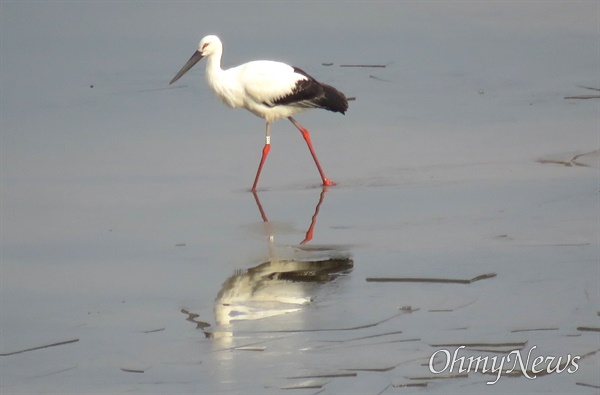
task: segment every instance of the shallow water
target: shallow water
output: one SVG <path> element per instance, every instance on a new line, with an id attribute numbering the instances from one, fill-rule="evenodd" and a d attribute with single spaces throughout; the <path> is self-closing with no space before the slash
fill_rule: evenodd
<path id="1" fill-rule="evenodd" d="M 598 163 L 600 108 L 597 100 L 563 99 L 589 92 L 580 86 L 600 87 L 597 2 L 548 2 L 542 11 L 536 2 L 351 4 L 139 3 L 2 3 L 2 109 L 1 393 L 479 393 L 594 393 L 599 385 L 598 331 L 600 304 L 600 221 Z M 192 52 L 201 35 L 217 32 L 224 41 L 226 66 L 256 58 L 284 59 L 356 98 L 345 117 L 315 110 L 296 117 L 309 130 L 325 172 L 339 184 L 324 190 L 300 134 L 286 120 L 273 124 L 273 145 L 255 197 L 249 191 L 263 143 L 263 121 L 247 113 L 223 108 L 208 91 L 199 66 L 169 90 L 166 84 Z M 536 356 L 580 356 L 578 370 L 527 378 L 495 375 L 471 371 L 458 377 L 432 373 L 428 363 L 436 350 L 454 351 L 462 343 L 464 356 L 506 356 L 513 349 Z M 465 280 L 492 273 L 497 275 L 467 284 L 430 282 L 367 282 L 367 278 Z M 341 68 L 344 63 L 386 64 L 386 68 Z M 586 166 L 565 166 L 578 156 Z M 444 367 L 440 352 L 433 368 Z"/>

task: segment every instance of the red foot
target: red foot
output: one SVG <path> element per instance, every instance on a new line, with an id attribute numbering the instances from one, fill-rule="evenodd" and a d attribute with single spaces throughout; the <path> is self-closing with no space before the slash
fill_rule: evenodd
<path id="1" fill-rule="evenodd" d="M 331 186 L 336 185 L 336 183 L 326 178 L 324 178 L 323 182 L 323 186 Z"/>
<path id="2" fill-rule="evenodd" d="M 307 243 L 312 240 L 313 236 L 313 228 L 311 227 L 307 232 L 303 241 L 300 242 L 301 245 L 303 245 Z"/>

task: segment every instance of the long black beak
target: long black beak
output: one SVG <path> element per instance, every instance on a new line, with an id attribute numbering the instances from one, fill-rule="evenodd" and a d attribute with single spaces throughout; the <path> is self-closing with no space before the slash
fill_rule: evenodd
<path id="1" fill-rule="evenodd" d="M 169 85 L 173 84 L 175 82 L 179 79 L 188 71 L 198 62 L 204 57 L 200 51 L 196 51 L 187 62 L 170 82 Z"/>

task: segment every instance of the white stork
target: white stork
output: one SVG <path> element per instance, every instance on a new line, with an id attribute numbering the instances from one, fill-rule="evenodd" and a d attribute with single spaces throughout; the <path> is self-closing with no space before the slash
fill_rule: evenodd
<path id="1" fill-rule="evenodd" d="M 249 62 L 226 70 L 221 69 L 221 61 L 223 50 L 222 42 L 217 36 L 209 35 L 200 40 L 198 49 L 170 82 L 171 85 L 180 78 L 202 58 L 207 57 L 206 76 L 209 86 L 222 102 L 232 108 L 243 108 L 266 120 L 266 139 L 261 158 L 252 189 L 255 191 L 262 168 L 270 149 L 270 124 L 275 120 L 287 117 L 303 135 L 320 174 L 324 186 L 336 185 L 324 175 L 324 173 L 314 151 L 308 130 L 301 126 L 291 115 L 312 108 L 320 108 L 344 114 L 348 107 L 347 97 L 335 88 L 317 81 L 312 77 L 298 68 L 279 62 L 262 60 Z"/>

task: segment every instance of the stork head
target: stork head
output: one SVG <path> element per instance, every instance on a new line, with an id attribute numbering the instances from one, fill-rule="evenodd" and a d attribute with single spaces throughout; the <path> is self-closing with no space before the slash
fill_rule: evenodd
<path id="1" fill-rule="evenodd" d="M 198 52 L 200 52 L 203 57 L 208 57 L 215 53 L 222 53 L 222 44 L 220 40 L 217 36 L 213 35 L 208 35 L 201 39 L 198 48 Z"/>
<path id="2" fill-rule="evenodd" d="M 217 36 L 213 35 L 208 35 L 201 40 L 198 46 L 198 50 L 194 53 L 186 63 L 176 75 L 170 82 L 169 84 L 173 84 L 175 82 L 179 79 L 197 63 L 204 57 L 209 57 L 215 54 L 219 57 L 222 52 L 222 44 L 220 40 Z"/>

